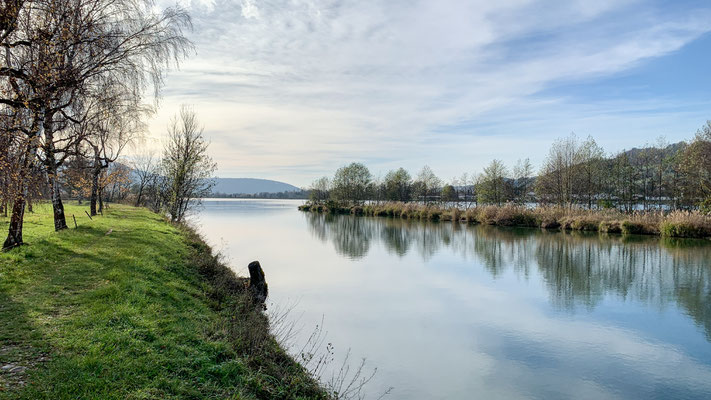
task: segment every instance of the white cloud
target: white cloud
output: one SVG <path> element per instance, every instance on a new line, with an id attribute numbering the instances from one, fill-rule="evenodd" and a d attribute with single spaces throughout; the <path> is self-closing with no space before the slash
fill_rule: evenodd
<path id="1" fill-rule="evenodd" d="M 248 19 L 250 18 L 259 19 L 260 15 L 259 10 L 252 0 L 243 0 L 241 5 L 242 11 L 242 16 Z"/>
<path id="2" fill-rule="evenodd" d="M 214 149 L 223 176 L 264 176 L 304 185 L 319 174 L 329 174 L 339 165 L 352 160 L 392 160 L 414 169 L 425 161 L 447 176 L 462 172 L 465 161 L 473 170 L 490 159 L 471 160 L 472 146 L 485 154 L 501 151 L 478 137 L 494 134 L 480 127 L 471 131 L 466 138 L 449 144 L 452 154 L 433 154 L 426 144 L 437 143 L 441 133 L 460 123 L 475 121 L 503 122 L 492 117 L 507 110 L 513 118 L 530 104 L 555 104 L 541 109 L 545 114 L 564 104 L 564 99 L 543 99 L 535 95 L 552 84 L 611 75 L 675 51 L 711 29 L 708 9 L 664 14 L 637 1 L 547 1 L 539 0 L 479 1 L 445 0 L 441 1 L 265 0 L 259 2 L 218 0 L 210 7 L 193 7 L 198 55 L 169 77 L 163 109 L 152 130 L 162 132 L 166 117 L 181 103 L 194 103 L 219 149 Z M 568 133 L 568 128 L 555 131 L 536 150 L 545 149 L 553 137 Z M 372 161 L 373 169 L 383 168 L 387 163 Z M 571 115 L 589 117 L 576 107 Z"/>

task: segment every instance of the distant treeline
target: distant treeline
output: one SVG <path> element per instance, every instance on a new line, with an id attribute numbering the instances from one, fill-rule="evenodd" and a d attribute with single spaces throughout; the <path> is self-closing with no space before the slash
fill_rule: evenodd
<path id="1" fill-rule="evenodd" d="M 403 168 L 390 171 L 382 178 L 375 179 L 367 167 L 359 162 L 339 168 L 332 178 L 323 177 L 313 182 L 310 188 L 309 198 L 312 204 L 358 205 L 367 202 L 420 202 L 426 204 L 456 203 L 465 208 L 482 204 L 486 205 L 523 204 L 555 205 L 564 207 L 594 209 L 615 208 L 625 212 L 636 210 L 681 210 L 700 209 L 707 212 L 711 207 L 711 120 L 696 133 L 691 140 L 670 145 L 661 137 L 656 144 L 608 155 L 591 136 L 581 142 L 574 134 L 555 141 L 537 175 L 529 159 L 519 160 L 511 169 L 499 160 L 493 160 L 481 173 L 465 174 L 449 182 L 443 182 L 428 166 L 424 166 L 414 177 Z"/>
<path id="2" fill-rule="evenodd" d="M 212 193 L 211 196 L 215 198 L 234 198 L 257 199 L 309 199 L 310 192 L 306 190 L 300 190 L 298 191 L 268 192 L 263 192 L 251 194 L 236 194 L 216 193 Z"/>

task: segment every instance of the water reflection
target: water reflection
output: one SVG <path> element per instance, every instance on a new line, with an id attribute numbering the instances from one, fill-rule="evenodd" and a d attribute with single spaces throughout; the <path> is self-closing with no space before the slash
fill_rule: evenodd
<path id="1" fill-rule="evenodd" d="M 558 309 L 573 311 L 580 307 L 591 311 L 607 297 L 612 296 L 619 300 L 635 301 L 662 310 L 672 301 L 705 330 L 707 339 L 711 341 L 711 245 L 704 241 L 694 240 L 667 240 L 654 237 L 623 237 L 574 232 L 570 233 L 546 232 L 535 230 L 414 221 L 389 218 L 375 218 L 325 215 L 304 213 L 313 236 L 324 242 L 331 242 L 338 253 L 352 259 L 364 258 L 375 245 L 380 244 L 390 253 L 402 258 L 414 252 L 426 262 L 443 249 L 484 266 L 493 279 L 512 269 L 519 278 L 526 279 L 535 271 L 541 277 L 548 291 L 551 304 Z"/>

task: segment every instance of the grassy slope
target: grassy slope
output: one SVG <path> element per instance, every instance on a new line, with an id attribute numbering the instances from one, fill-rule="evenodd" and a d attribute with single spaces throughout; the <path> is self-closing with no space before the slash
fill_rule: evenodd
<path id="1" fill-rule="evenodd" d="M 71 205 L 67 207 L 71 229 L 58 233 L 52 232 L 51 207 L 43 205 L 36 208 L 36 213 L 27 215 L 25 238 L 28 245 L 0 255 L 0 365 L 9 364 L 31 367 L 24 373 L 0 372 L 0 398 L 94 398 L 98 399 L 125 398 L 323 398 L 322 392 L 301 368 L 286 356 L 266 332 L 266 323 L 258 324 L 258 335 L 267 338 L 260 346 L 248 346 L 234 332 L 249 332 L 234 326 L 264 318 L 258 311 L 248 319 L 232 316 L 241 301 L 231 294 L 215 296 L 216 289 L 195 264 L 201 258 L 209 264 L 214 258 L 196 236 L 172 226 L 156 215 L 144 209 L 115 205 L 102 217 L 89 221 L 82 207 Z M 79 228 L 73 229 L 72 214 L 77 216 Z M 0 225 L 5 230 L 8 222 L 4 219 Z"/>

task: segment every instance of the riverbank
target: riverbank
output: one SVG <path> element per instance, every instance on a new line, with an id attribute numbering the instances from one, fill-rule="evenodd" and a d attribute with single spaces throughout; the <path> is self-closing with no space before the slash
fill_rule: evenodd
<path id="1" fill-rule="evenodd" d="M 667 237 L 696 238 L 711 238 L 711 217 L 697 212 L 676 211 L 668 214 L 649 212 L 622 213 L 616 210 L 594 210 L 572 209 L 557 207 L 538 207 L 533 209 L 515 205 L 495 206 L 482 206 L 465 209 L 455 207 L 445 208 L 437 206 L 412 203 L 390 202 L 389 203 L 349 206 L 331 204 L 305 204 L 298 207 L 302 211 L 344 214 L 441 221 L 454 221 L 492 225 L 526 227 L 567 230 L 596 231 L 608 233 L 660 235 Z"/>
<path id="2" fill-rule="evenodd" d="M 0 399 L 75 398 L 127 399 L 156 398 L 321 399 L 328 397 L 312 377 L 281 348 L 269 332 L 268 320 L 262 311 L 252 306 L 243 281 L 224 266 L 200 237 L 189 229 L 175 226 L 145 209 L 115 205 L 91 221 L 84 213 L 85 206 L 67 205 L 66 211 L 71 229 L 53 233 L 51 206 L 39 205 L 25 217 L 25 240 L 28 244 L 0 255 Z M 7 228 L 7 219 L 0 219 L 0 226 Z M 75 230 L 72 215 L 76 215 L 78 226 Z"/>

